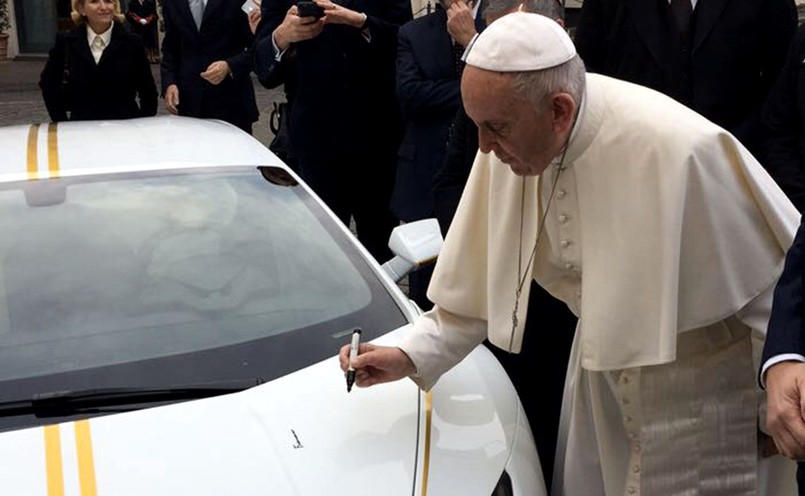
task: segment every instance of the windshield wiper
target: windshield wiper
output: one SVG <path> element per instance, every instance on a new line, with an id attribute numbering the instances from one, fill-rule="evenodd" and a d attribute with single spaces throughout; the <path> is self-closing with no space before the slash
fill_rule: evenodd
<path id="1" fill-rule="evenodd" d="M 33 415 L 38 418 L 61 417 L 84 413 L 97 413 L 109 407 L 127 406 L 151 403 L 184 401 L 212 397 L 242 391 L 261 384 L 262 380 L 253 378 L 244 380 L 226 381 L 186 385 L 164 388 L 108 388 L 77 391 L 58 391 L 35 394 L 31 399 L 0 402 L 0 417 L 8 417 L 24 415 Z M 131 410 L 140 408 L 128 408 Z"/>

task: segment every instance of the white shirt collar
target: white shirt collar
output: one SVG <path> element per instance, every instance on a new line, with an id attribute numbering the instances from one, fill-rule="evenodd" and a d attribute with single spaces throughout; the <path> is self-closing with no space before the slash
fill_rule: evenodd
<path id="1" fill-rule="evenodd" d="M 104 47 L 108 46 L 111 38 L 111 34 L 114 27 L 114 20 L 108 29 L 102 33 L 96 34 L 91 27 L 87 24 L 87 36 L 90 46 L 92 46 L 94 39 L 99 35 L 104 42 Z"/>
<path id="2" fill-rule="evenodd" d="M 109 46 L 111 35 L 114 25 L 114 20 L 110 27 L 102 33 L 96 34 L 89 25 L 86 26 L 87 36 L 89 47 L 96 64 L 99 63 L 104 50 Z M 104 42 L 102 47 L 99 47 L 94 44 L 95 38 L 99 38 Z"/>

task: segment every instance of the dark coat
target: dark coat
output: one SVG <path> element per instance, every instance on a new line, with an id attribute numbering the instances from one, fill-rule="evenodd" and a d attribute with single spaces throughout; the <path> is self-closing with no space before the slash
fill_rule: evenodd
<path id="1" fill-rule="evenodd" d="M 163 94 L 167 87 L 174 84 L 179 88 L 179 114 L 185 116 L 221 119 L 240 127 L 249 126 L 259 118 L 250 74 L 252 70 L 252 55 L 250 50 L 253 39 L 245 12 L 241 8 L 242 0 L 208 0 L 203 16 L 200 30 L 196 27 L 187 0 L 163 1 L 163 18 L 165 25 L 165 35 L 163 40 L 161 69 Z M 226 60 L 232 73 L 216 86 L 200 77 L 214 61 Z"/>
<path id="2" fill-rule="evenodd" d="M 433 174 L 443 159 L 450 123 L 460 105 L 460 76 L 454 68 L 452 49 L 453 43 L 446 27 L 447 15 L 443 9 L 439 8 L 431 14 L 411 21 L 400 28 L 398 36 L 397 75 L 397 94 L 406 126 L 403 140 L 399 149 L 396 180 L 391 203 L 392 211 L 398 219 L 408 222 L 432 216 L 434 211 L 432 189 Z"/>
<path id="3" fill-rule="evenodd" d="M 589 71 L 611 76 L 653 88 L 674 98 L 731 132 L 753 151 L 757 151 L 759 140 L 759 116 L 761 107 L 783 64 L 786 52 L 796 26 L 796 14 L 793 0 L 699 0 L 692 16 L 689 33 L 680 34 L 673 19 L 667 0 L 585 0 L 575 38 L 576 46 Z"/>
<path id="4" fill-rule="evenodd" d="M 446 236 L 449 227 L 452 222 L 465 186 L 469 177 L 479 146 L 477 126 L 467 115 L 462 104 L 451 124 L 447 146 L 444 159 L 434 172 L 433 183 L 434 211 L 443 235 Z"/>
<path id="5" fill-rule="evenodd" d="M 67 33 L 57 35 L 55 43 L 40 77 L 40 85 L 47 110 L 52 121 L 112 119 L 123 119 L 156 115 L 157 106 L 157 91 L 143 45 L 139 38 L 127 32 L 124 27 L 115 22 L 109 43 L 97 65 L 90 50 L 85 26 L 80 26 Z M 69 71 L 68 83 L 63 90 L 65 68 Z"/>
<path id="6" fill-rule="evenodd" d="M 446 27 L 447 13 L 439 6 L 434 13 L 411 21 L 402 26 L 398 33 L 398 43 L 396 81 L 397 94 L 405 125 L 405 134 L 398 151 L 395 181 L 390 203 L 391 211 L 397 219 L 409 222 L 433 216 L 432 180 L 434 171 L 443 157 L 450 121 L 460 103 L 459 84 L 460 73 L 454 68 L 453 43 Z M 409 295 L 424 311 L 433 307 L 426 294 L 432 274 L 432 267 L 409 274 Z"/>
<path id="7" fill-rule="evenodd" d="M 395 83 L 395 64 L 398 27 L 412 18 L 410 2 L 406 0 L 346 0 L 338 4 L 367 15 L 366 26 L 371 37 L 368 42 L 361 30 L 349 26 L 329 25 L 315 38 L 294 44 L 283 56 L 282 65 L 293 52 L 293 60 L 290 66 L 283 68 L 295 82 L 295 92 L 290 124 L 294 154 L 302 164 L 331 164 L 335 155 L 364 155 L 368 148 L 397 150 L 401 133 L 401 121 L 394 91 Z M 258 64 L 257 73 L 259 78 L 267 81 L 268 74 L 261 74 L 261 65 L 268 71 L 274 54 L 270 36 L 281 23 L 294 0 L 262 1 L 262 20 L 257 33 L 254 56 L 268 63 Z"/>
<path id="8" fill-rule="evenodd" d="M 805 302 L 803 291 L 803 270 L 805 270 L 805 225 L 801 224 L 792 245 L 787 253 L 784 268 L 775 288 L 774 292 L 771 316 L 769 320 L 761 364 L 765 364 L 768 359 L 781 354 L 796 354 L 805 355 Z"/>
<path id="9" fill-rule="evenodd" d="M 792 201 L 801 213 L 805 210 L 805 27 L 801 27 L 797 32 L 781 74 L 768 99 L 762 116 L 762 120 L 766 131 L 766 138 L 763 156 L 763 165 Z"/>

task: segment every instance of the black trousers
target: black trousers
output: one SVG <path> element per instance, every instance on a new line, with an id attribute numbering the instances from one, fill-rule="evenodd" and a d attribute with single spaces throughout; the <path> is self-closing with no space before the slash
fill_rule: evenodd
<path id="1" fill-rule="evenodd" d="M 532 280 L 522 351 L 518 354 L 510 354 L 488 343 L 489 347 L 501 363 L 515 386 L 529 421 L 540 459 L 541 466 L 548 491 L 551 487 L 558 431 L 566 372 L 577 319 L 563 302 L 556 299 Z"/>
<path id="2" fill-rule="evenodd" d="M 798 488 L 798 496 L 805 496 L 805 462 L 798 462 L 797 465 L 797 472 L 796 476 Z"/>
<path id="3" fill-rule="evenodd" d="M 391 231 L 399 222 L 392 215 L 389 206 L 395 173 L 396 161 L 396 150 L 386 150 L 369 147 L 358 153 L 340 153 L 336 151 L 322 159 L 300 158 L 302 177 L 306 182 L 345 225 L 349 226 L 350 218 L 354 218 L 358 239 L 380 264 L 386 262 L 391 256 L 388 244 Z"/>

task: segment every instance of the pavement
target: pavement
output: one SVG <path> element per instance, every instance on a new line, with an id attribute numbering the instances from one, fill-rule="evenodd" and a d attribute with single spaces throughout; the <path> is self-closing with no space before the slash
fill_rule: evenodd
<path id="1" fill-rule="evenodd" d="M 0 62 L 0 126 L 35 123 L 36 122 L 48 122 L 49 118 L 42 99 L 38 84 L 39 76 L 47 60 L 43 58 L 34 60 L 17 60 Z M 284 94 L 281 88 L 270 90 L 266 89 L 259 85 L 255 77 L 254 82 L 257 105 L 261 113 L 260 120 L 254 125 L 254 136 L 264 144 L 268 145 L 273 137 L 268 125 L 268 119 L 274 102 L 284 101 Z M 160 84 L 159 65 L 152 65 L 152 69 L 158 89 Z M 158 115 L 168 114 L 161 100 L 158 109 Z"/>

